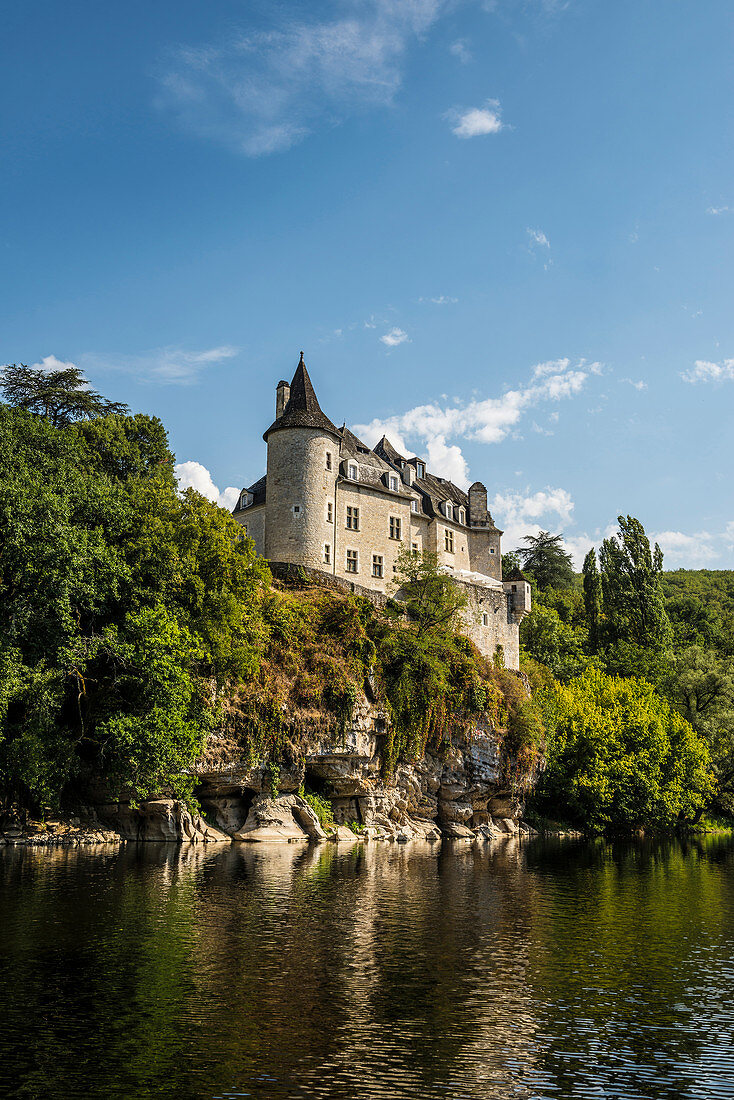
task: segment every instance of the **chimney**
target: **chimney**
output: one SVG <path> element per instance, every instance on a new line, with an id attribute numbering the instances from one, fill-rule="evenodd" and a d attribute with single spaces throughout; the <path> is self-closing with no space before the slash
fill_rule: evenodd
<path id="1" fill-rule="evenodd" d="M 290 397 L 290 386 L 286 381 L 282 380 L 277 384 L 276 395 L 276 420 L 281 418 Z"/>
<path id="2" fill-rule="evenodd" d="M 468 493 L 469 499 L 469 515 L 471 526 L 487 526 L 489 522 L 487 491 L 486 487 L 480 482 L 475 482 L 470 488 Z"/>

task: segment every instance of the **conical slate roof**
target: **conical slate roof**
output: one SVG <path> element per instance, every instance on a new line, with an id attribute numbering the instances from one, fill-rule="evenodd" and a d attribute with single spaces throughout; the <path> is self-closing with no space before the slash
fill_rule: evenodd
<path id="1" fill-rule="evenodd" d="M 316 428 L 327 432 L 339 438 L 337 428 L 321 410 L 301 352 L 301 356 L 290 386 L 290 396 L 281 417 L 275 420 L 262 437 L 266 440 L 270 433 L 277 430 L 301 427 Z"/>

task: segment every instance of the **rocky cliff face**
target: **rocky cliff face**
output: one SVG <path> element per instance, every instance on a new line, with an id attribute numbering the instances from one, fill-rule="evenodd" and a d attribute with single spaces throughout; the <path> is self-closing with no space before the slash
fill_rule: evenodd
<path id="1" fill-rule="evenodd" d="M 318 821 L 297 792 L 302 784 L 331 800 L 337 825 L 357 824 L 368 838 L 407 840 L 416 837 L 432 839 L 516 832 L 521 828 L 522 799 L 510 791 L 504 781 L 500 737 L 492 730 L 478 729 L 439 754 L 427 753 L 420 762 L 399 764 L 389 782 L 383 778 L 383 719 L 365 699 L 357 707 L 350 726 L 343 737 L 310 738 L 299 761 L 274 773 L 268 765 L 246 763 L 237 746 L 222 735 L 214 735 L 195 769 L 200 782 L 197 795 L 208 818 L 224 833 L 238 840 L 320 839 Z"/>

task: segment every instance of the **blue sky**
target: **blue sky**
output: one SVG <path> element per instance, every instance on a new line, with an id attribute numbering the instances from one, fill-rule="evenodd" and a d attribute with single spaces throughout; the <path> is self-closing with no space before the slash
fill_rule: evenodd
<path id="1" fill-rule="evenodd" d="M 328 2 L 57 3 L 7 7 L 0 37 L 0 118 L 4 157 L 0 183 L 0 361 L 76 362 L 105 394 L 165 420 L 184 479 L 226 502 L 264 471 L 262 432 L 272 420 L 276 382 L 294 371 L 302 348 L 324 410 L 374 442 L 383 431 L 455 481 L 484 480 L 507 547 L 539 527 L 563 532 L 576 557 L 607 532 L 620 512 L 633 513 L 661 540 L 668 566 L 734 567 L 734 501 L 731 488 L 734 393 L 734 193 L 732 12 L 730 0 L 343 0 Z"/>

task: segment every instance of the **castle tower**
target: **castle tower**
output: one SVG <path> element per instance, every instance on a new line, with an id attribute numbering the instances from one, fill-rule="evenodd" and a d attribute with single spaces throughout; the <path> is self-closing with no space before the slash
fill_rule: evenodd
<path id="1" fill-rule="evenodd" d="M 340 437 L 336 427 L 320 409 L 302 354 L 291 384 L 278 383 L 276 404 L 276 419 L 263 436 L 267 444 L 267 482 L 265 556 L 273 562 L 297 563 L 331 573 L 335 556 L 335 489 L 339 466 Z"/>

